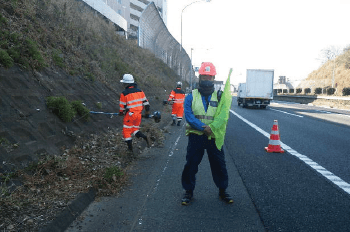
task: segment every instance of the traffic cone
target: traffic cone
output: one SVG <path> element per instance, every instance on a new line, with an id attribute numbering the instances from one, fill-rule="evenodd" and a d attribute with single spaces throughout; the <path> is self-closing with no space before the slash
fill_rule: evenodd
<path id="1" fill-rule="evenodd" d="M 272 131 L 270 135 L 270 139 L 269 142 L 268 147 L 265 147 L 265 151 L 269 153 L 284 153 L 284 151 L 285 150 L 281 149 L 280 135 L 279 134 L 278 124 L 277 120 L 274 120 L 274 125 L 273 123 Z"/>

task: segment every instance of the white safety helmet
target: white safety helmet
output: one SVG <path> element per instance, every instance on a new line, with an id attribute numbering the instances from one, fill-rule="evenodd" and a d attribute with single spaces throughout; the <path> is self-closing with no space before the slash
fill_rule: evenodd
<path id="1" fill-rule="evenodd" d="M 182 82 L 177 82 L 176 86 L 180 88 L 182 87 Z"/>
<path id="2" fill-rule="evenodd" d="M 120 82 L 125 83 L 134 83 L 134 79 L 132 75 L 130 74 L 125 74 L 124 73 L 123 78 Z"/>

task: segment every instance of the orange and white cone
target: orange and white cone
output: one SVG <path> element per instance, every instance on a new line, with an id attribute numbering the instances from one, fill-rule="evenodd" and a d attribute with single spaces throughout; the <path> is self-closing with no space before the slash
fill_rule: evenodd
<path id="1" fill-rule="evenodd" d="M 274 120 L 274 125 L 273 123 L 272 131 L 270 135 L 270 139 L 269 142 L 268 147 L 265 147 L 265 151 L 269 153 L 284 153 L 284 151 L 281 147 L 280 137 L 279 133 L 278 124 L 277 120 Z"/>

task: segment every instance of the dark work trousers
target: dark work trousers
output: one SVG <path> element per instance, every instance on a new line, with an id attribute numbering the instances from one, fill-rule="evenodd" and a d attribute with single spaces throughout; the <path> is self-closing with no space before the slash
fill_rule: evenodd
<path id="1" fill-rule="evenodd" d="M 208 157 L 210 164 L 212 175 L 214 182 L 219 189 L 226 189 L 228 186 L 228 177 L 225 160 L 224 149 L 218 150 L 215 144 L 215 139 L 208 140 L 208 136 L 204 135 L 189 134 L 189 139 L 187 148 L 186 163 L 183 170 L 182 175 L 182 185 L 185 190 L 194 190 L 195 188 L 196 177 L 195 176 L 198 171 L 198 167 L 202 160 L 205 150 L 207 151 Z"/>

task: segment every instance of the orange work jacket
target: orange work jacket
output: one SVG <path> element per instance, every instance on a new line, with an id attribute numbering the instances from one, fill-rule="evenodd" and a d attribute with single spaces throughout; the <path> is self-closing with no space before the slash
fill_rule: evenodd
<path id="1" fill-rule="evenodd" d="M 173 101 L 174 104 L 183 104 L 184 102 L 185 97 L 185 93 L 181 88 L 177 88 L 173 90 L 172 90 L 169 96 L 168 101 Z"/>
<path id="2" fill-rule="evenodd" d="M 149 108 L 149 102 L 144 93 L 142 90 L 138 89 L 136 84 L 131 84 L 121 93 L 120 97 L 120 101 L 119 105 L 120 107 L 120 111 L 118 112 L 134 112 L 141 113 L 145 105 L 147 111 L 147 108 Z"/>

